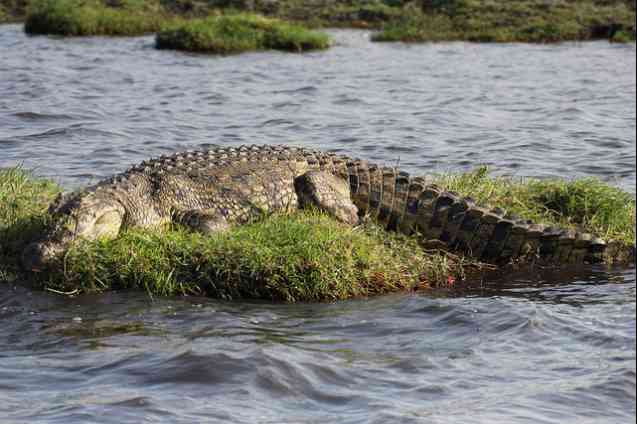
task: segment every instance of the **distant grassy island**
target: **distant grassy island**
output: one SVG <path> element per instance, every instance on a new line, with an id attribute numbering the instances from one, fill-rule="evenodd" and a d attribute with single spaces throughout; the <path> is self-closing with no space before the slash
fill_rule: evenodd
<path id="1" fill-rule="evenodd" d="M 525 0 L 507 1 L 487 0 L 431 0 L 422 2 L 424 7 L 411 9 L 413 11 L 385 24 L 380 32 L 373 36 L 373 41 L 394 41 L 417 42 L 459 40 L 481 42 L 523 42 L 546 43 L 554 42 L 603 39 L 615 42 L 627 42 L 635 40 L 635 0 Z"/>
<path id="2" fill-rule="evenodd" d="M 67 36 L 105 35 L 112 36 L 130 36 L 156 32 L 156 48 L 219 54 L 239 53 L 245 51 L 274 49 L 295 52 L 328 48 L 330 44 L 329 36 L 321 32 L 309 30 L 298 24 L 289 23 L 273 18 L 267 18 L 260 15 L 233 11 L 226 14 L 212 15 L 205 18 L 185 18 L 162 6 L 159 2 L 142 0 L 121 0 L 116 7 L 100 0 L 33 0 L 28 7 L 24 29 L 28 34 L 49 34 Z"/>
<path id="3" fill-rule="evenodd" d="M 394 41 L 417 42 L 461 40 L 487 42 L 551 42 L 604 39 L 616 42 L 635 41 L 635 0 L 363 0 L 337 1 L 333 0 L 0 0 L 0 22 L 26 21 L 26 32 L 71 35 L 103 34 L 108 35 L 132 35 L 156 31 L 179 20 L 186 20 L 236 12 L 252 13 L 313 27 L 351 27 L 376 29 L 373 41 Z"/>
<path id="4" fill-rule="evenodd" d="M 156 32 L 173 19 L 158 3 L 141 0 L 122 0 L 117 7 L 111 7 L 106 3 L 99 0 L 32 0 L 28 6 L 24 29 L 28 34 L 48 34 L 68 36 L 108 35 L 113 36 L 135 35 Z"/>
<path id="5" fill-rule="evenodd" d="M 329 37 L 322 32 L 309 30 L 299 25 L 292 24 L 252 14 L 235 14 L 208 17 L 208 18 L 190 20 L 161 30 L 156 37 L 156 46 L 160 49 L 171 49 L 218 54 L 226 54 L 258 50 L 279 50 L 297 52 L 329 48 L 330 42 Z"/>
<path id="6" fill-rule="evenodd" d="M 177 227 L 154 231 L 134 230 L 124 231 L 116 240 L 76 243 L 57 266 L 43 274 L 30 274 L 21 269 L 20 258 L 25 245 L 41 233 L 51 220 L 46 207 L 62 188 L 52 182 L 34 177 L 20 169 L 0 169 L 0 282 L 32 281 L 39 287 L 56 292 L 77 294 L 127 288 L 146 290 L 152 295 L 205 295 L 225 299 L 252 298 L 287 302 L 308 301 L 330 301 L 389 293 L 444 287 L 475 272 L 485 272 L 485 264 L 436 250 L 435 246 L 421 246 L 416 237 L 409 237 L 387 232 L 371 222 L 352 228 L 316 211 L 306 211 L 288 215 L 275 215 L 258 222 L 233 228 L 228 232 L 208 237 Z M 577 227 L 631 247 L 635 242 L 635 200 L 631 195 L 595 179 L 573 180 L 516 180 L 490 177 L 484 168 L 470 173 L 437 177 L 439 186 L 473 197 L 480 204 L 497 205 L 523 217 L 539 222 L 569 228 Z"/>

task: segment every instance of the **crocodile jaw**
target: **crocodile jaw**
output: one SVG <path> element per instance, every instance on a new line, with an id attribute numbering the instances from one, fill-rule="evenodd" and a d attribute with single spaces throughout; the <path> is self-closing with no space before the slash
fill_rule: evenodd
<path id="1" fill-rule="evenodd" d="M 46 269 L 53 261 L 61 256 L 70 246 L 74 241 L 81 240 L 113 239 L 118 235 L 124 220 L 125 210 L 119 202 L 102 199 L 95 199 L 89 195 L 79 200 L 73 197 L 72 204 L 63 205 L 65 212 L 58 214 L 55 225 L 51 229 L 42 239 L 27 246 L 22 255 L 22 263 L 25 269 L 35 272 L 40 272 Z"/>
<path id="2" fill-rule="evenodd" d="M 53 243 L 55 242 L 30 243 L 24 251 L 22 257 L 22 263 L 25 269 L 34 272 L 40 272 L 44 271 L 52 260 L 60 256 L 66 250 L 66 244 L 60 243 Z"/>

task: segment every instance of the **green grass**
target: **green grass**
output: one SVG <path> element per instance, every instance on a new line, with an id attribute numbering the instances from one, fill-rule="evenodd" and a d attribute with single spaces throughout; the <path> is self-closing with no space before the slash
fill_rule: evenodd
<path id="1" fill-rule="evenodd" d="M 635 33 L 630 31 L 624 30 L 618 30 L 613 36 L 610 41 L 617 43 L 628 43 L 635 42 Z"/>
<path id="2" fill-rule="evenodd" d="M 323 33 L 309 30 L 298 25 L 291 24 L 257 15 L 245 14 L 232 14 L 192 20 L 164 30 L 158 33 L 156 39 L 156 46 L 160 49 L 172 49 L 219 54 L 227 54 L 248 51 L 273 49 L 296 52 L 328 48 L 330 44 L 329 37 Z"/>
<path id="3" fill-rule="evenodd" d="M 329 301 L 446 285 L 449 277 L 460 280 L 466 275 L 483 269 L 480 264 L 438 251 L 427 251 L 419 245 L 417 239 L 386 232 L 370 221 L 354 229 L 315 211 L 304 211 L 289 215 L 276 215 L 208 238 L 179 227 L 158 231 L 128 230 L 114 240 L 76 243 L 50 272 L 43 274 L 29 274 L 20 269 L 20 255 L 27 243 L 43 232 L 50 220 L 46 207 L 61 189 L 49 181 L 35 178 L 20 169 L 0 170 L 0 281 L 31 280 L 43 288 L 64 293 L 85 293 L 126 288 L 142 289 L 159 296 L 197 294 L 226 299 L 251 298 L 290 302 L 301 301 Z M 517 180 L 490 177 L 485 167 L 468 174 L 439 176 L 436 183 L 446 188 L 474 198 L 478 203 L 501 207 L 524 218 L 547 224 L 578 228 L 630 245 L 635 244 L 635 201 L 632 196 L 595 179 L 565 180 Z"/>
<path id="4" fill-rule="evenodd" d="M 32 0 L 28 8 L 24 29 L 28 34 L 50 34 L 68 36 L 85 36 L 94 35 L 125 36 L 138 35 L 155 32 L 173 19 L 165 13 L 158 2 L 142 0 L 132 0 L 120 1 L 117 7 L 110 7 L 100 0 Z"/>
<path id="5" fill-rule="evenodd" d="M 31 174 L 19 168 L 10 169 L 0 169 L 0 281 L 12 278 L 20 271 L 19 258 L 26 244 L 42 233 L 49 221 L 47 211 L 48 205 L 62 189 L 49 180 L 32 178 Z"/>
<path id="6" fill-rule="evenodd" d="M 228 233 L 208 237 L 177 228 L 161 233 L 142 231 L 129 231 L 115 241 L 78 244 L 65 257 L 64 272 L 48 283 L 62 292 L 79 288 L 83 291 L 99 291 L 114 288 L 137 287 L 158 295 L 203 294 L 222 299 L 253 298 L 288 302 L 303 301 L 330 301 L 413 289 L 425 282 L 435 285 L 445 283 L 449 275 L 459 275 L 463 271 L 444 255 L 428 253 L 417 247 L 415 241 L 388 234 L 372 225 L 352 229 L 318 212 L 303 212 L 288 216 L 278 215 L 259 222 L 234 228 Z"/>
<path id="7" fill-rule="evenodd" d="M 19 22 L 24 16 L 25 10 L 28 0 L 0 0 L 0 23 Z"/>
<path id="8" fill-rule="evenodd" d="M 486 42 L 533 42 L 542 43 L 581 40 L 603 39 L 620 42 L 634 41 L 635 15 L 634 3 L 617 0 L 600 1 L 586 0 L 557 0 L 550 2 L 538 0 L 499 1 L 493 0 L 450 0 L 446 1 L 428 1 L 429 7 L 411 7 L 410 11 L 395 19 L 386 23 L 382 30 L 373 36 L 373 41 L 404 41 L 408 42 L 464 40 Z"/>

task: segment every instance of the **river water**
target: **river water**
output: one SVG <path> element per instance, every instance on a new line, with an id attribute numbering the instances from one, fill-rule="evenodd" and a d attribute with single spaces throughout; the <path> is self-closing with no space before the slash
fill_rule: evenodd
<path id="1" fill-rule="evenodd" d="M 279 305 L 194 298 L 152 299 L 140 292 L 123 292 L 70 299 L 17 286 L 0 285 L 0 423 L 482 423 L 633 423 L 636 412 L 635 269 L 581 268 L 513 274 L 485 281 L 482 290 L 394 295 L 332 304 Z M 500 175 L 577 177 L 594 175 L 635 193 L 636 123 L 636 45 L 613 45 L 603 42 L 554 45 L 487 45 L 460 43 L 412 45 L 370 43 L 366 31 L 333 31 L 336 46 L 328 51 L 301 55 L 268 52 L 216 57 L 153 50 L 153 37 L 61 39 L 25 36 L 18 25 L 0 25 L 0 167 L 23 165 L 70 188 L 90 183 L 146 158 L 177 150 L 213 145 L 282 143 L 333 150 L 420 173 L 467 170 L 486 163 Z"/>

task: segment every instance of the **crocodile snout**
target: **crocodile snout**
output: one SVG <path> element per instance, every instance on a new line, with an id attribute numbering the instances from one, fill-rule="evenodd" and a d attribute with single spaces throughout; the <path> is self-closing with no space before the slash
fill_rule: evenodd
<path id="1" fill-rule="evenodd" d="M 41 272 L 50 264 L 52 260 L 64 250 L 62 246 L 54 243 L 32 243 L 27 246 L 22 255 L 22 263 L 25 269 L 34 272 Z"/>

